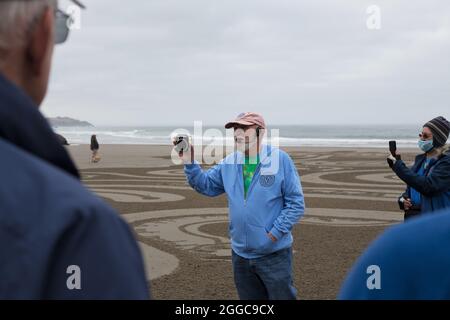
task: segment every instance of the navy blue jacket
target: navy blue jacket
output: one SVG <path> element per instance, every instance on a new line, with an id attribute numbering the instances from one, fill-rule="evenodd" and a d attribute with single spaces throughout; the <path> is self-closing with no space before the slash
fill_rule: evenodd
<path id="1" fill-rule="evenodd" d="M 431 215 L 426 215 L 413 219 L 409 222 L 394 226 L 389 229 L 374 242 L 358 260 L 349 273 L 342 287 L 339 295 L 340 299 L 360 300 L 364 299 L 379 300 L 394 299 L 398 300 L 425 299 L 450 299 L 450 208 Z"/>
<path id="2" fill-rule="evenodd" d="M 149 291 L 140 251 L 129 227 L 114 210 L 80 184 L 77 170 L 65 149 L 59 143 L 55 135 L 32 101 L 18 88 L 8 81 L 0 73 L 0 280 L 0 299 L 149 299 Z M 81 289 L 74 288 L 70 285 L 76 283 L 72 277 L 79 274 Z M 80 270 L 73 272 L 72 266 L 77 266 Z"/>
<path id="3" fill-rule="evenodd" d="M 427 213 L 436 211 L 450 207 L 450 156 L 448 153 L 444 153 L 437 159 L 432 159 L 423 177 L 417 174 L 418 170 L 422 165 L 426 158 L 425 154 L 418 155 L 412 168 L 410 169 L 406 166 L 404 162 L 400 160 L 395 163 L 393 169 L 397 176 L 407 184 L 405 195 L 410 197 L 410 189 L 411 187 L 418 191 L 422 196 L 421 213 Z"/>

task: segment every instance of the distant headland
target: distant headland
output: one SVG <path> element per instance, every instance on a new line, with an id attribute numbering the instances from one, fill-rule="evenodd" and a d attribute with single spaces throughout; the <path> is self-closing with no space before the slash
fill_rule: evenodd
<path id="1" fill-rule="evenodd" d="M 95 126 L 86 121 L 82 121 L 74 119 L 67 117 L 56 117 L 52 118 L 47 118 L 48 121 L 52 127 L 93 127 Z"/>

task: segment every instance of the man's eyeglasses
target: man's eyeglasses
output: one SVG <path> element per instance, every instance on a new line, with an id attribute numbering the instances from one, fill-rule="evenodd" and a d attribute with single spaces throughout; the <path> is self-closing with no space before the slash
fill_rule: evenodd
<path id="1" fill-rule="evenodd" d="M 54 43 L 56 44 L 60 44 L 64 43 L 67 39 L 69 34 L 69 25 L 71 17 L 71 16 L 59 9 L 55 9 L 55 20 L 54 27 L 55 25 L 54 36 Z"/>
<path id="2" fill-rule="evenodd" d="M 69 27 L 72 22 L 72 17 L 66 13 L 59 9 L 55 9 L 55 38 L 54 42 L 55 44 L 59 44 L 64 43 L 67 39 L 69 34 L 70 28 L 71 27 Z M 73 3 L 82 9 L 86 9 L 86 7 L 78 0 L 71 0 Z"/>
<path id="3" fill-rule="evenodd" d="M 55 18 L 54 25 L 54 44 L 60 44 L 64 43 L 67 39 L 69 34 L 70 29 L 70 25 L 73 19 L 70 15 L 59 9 L 55 7 L 54 14 Z M 77 0 L 70 0 L 75 4 L 84 10 L 86 8 L 82 3 Z M 34 20 L 29 27 L 30 32 L 40 17 L 38 15 Z"/>

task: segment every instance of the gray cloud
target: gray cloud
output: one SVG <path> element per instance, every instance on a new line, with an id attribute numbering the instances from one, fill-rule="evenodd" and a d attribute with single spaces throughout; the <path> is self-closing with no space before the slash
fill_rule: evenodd
<path id="1" fill-rule="evenodd" d="M 135 0 L 127 2 L 112 0 L 87 1 L 88 9 L 82 15 L 82 29 L 73 31 L 67 43 L 56 48 L 50 90 L 42 110 L 49 116 L 68 115 L 102 125 L 119 125 L 190 124 L 195 120 L 202 120 L 208 124 L 219 124 L 245 110 L 261 112 L 271 124 L 352 123 L 421 123 L 439 114 L 448 116 L 450 96 L 450 2 L 442 0 L 419 1 L 367 1 L 227 0 Z M 366 8 L 373 3 L 381 7 L 382 29 L 374 31 L 366 28 Z"/>

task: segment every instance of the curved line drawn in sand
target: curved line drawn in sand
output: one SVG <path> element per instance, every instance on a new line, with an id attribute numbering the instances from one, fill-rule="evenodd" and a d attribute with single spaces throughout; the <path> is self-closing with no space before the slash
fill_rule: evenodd
<path id="1" fill-rule="evenodd" d="M 116 172 L 110 172 L 106 171 L 104 172 L 89 172 L 89 174 L 93 174 L 101 176 L 109 176 L 107 175 L 122 177 L 134 178 L 142 180 L 143 179 L 147 179 L 151 178 L 151 177 L 143 175 L 138 175 L 128 174 Z"/>
<path id="2" fill-rule="evenodd" d="M 163 185 L 152 185 L 148 184 L 144 185 L 134 184 L 126 185 L 128 184 L 94 184 L 90 183 L 92 184 L 88 184 L 89 189 L 104 188 L 151 188 L 166 189 L 181 190 L 185 190 L 192 191 L 192 188 L 189 186 L 181 187 L 183 186 Z M 120 189 L 112 189 L 110 190 L 121 191 Z"/>
<path id="3" fill-rule="evenodd" d="M 365 189 L 337 188 L 327 188 L 307 187 L 303 189 L 306 197 L 309 198 L 319 198 L 360 200 L 379 201 L 396 203 L 399 195 L 401 194 L 402 190 L 385 190 L 375 189 L 371 190 Z"/>
<path id="4" fill-rule="evenodd" d="M 214 221 L 215 220 L 208 221 L 206 224 L 204 221 L 187 225 L 184 226 L 183 230 L 187 233 L 189 233 L 193 235 L 201 236 L 205 238 L 209 238 L 214 239 L 222 243 L 226 243 L 228 242 L 228 238 L 215 235 L 213 235 L 200 231 L 199 229 L 203 226 L 208 224 L 221 223 L 225 222 L 228 223 L 228 221 L 225 217 L 225 221 L 221 216 L 222 219 Z"/>
<path id="5" fill-rule="evenodd" d="M 378 211 L 372 210 L 339 209 L 319 208 L 307 208 L 304 218 L 301 221 L 301 223 L 310 224 L 316 224 L 339 227 L 348 226 L 385 226 L 404 221 L 403 220 L 403 214 L 399 212 Z"/>
<path id="6" fill-rule="evenodd" d="M 83 179 L 92 179 L 98 177 L 98 175 L 94 174 L 87 174 L 83 176 Z"/>
<path id="7" fill-rule="evenodd" d="M 92 182 L 141 182 L 139 183 L 163 182 L 172 183 L 180 185 L 186 184 L 186 180 L 184 177 L 149 175 L 136 175 L 126 174 L 115 172 L 103 172 L 105 173 L 96 172 L 95 175 L 90 174 L 83 176 L 83 181 L 86 185 Z M 111 178 L 109 179 L 105 177 L 119 177 L 118 179 Z M 124 179 L 128 177 L 130 179 Z M 121 180 L 120 177 L 123 177 Z"/>
<path id="8" fill-rule="evenodd" d="M 392 203 L 397 201 L 397 197 L 373 197 L 365 195 L 360 196 L 354 195 L 339 195 L 333 194 L 309 193 L 305 193 L 305 197 L 312 198 L 316 198 L 337 199 L 341 199 L 356 200 L 375 201 L 388 202 L 392 202 Z"/>
<path id="9" fill-rule="evenodd" d="M 82 180 L 89 180 L 94 176 L 111 176 L 129 178 L 134 178 L 134 180 L 140 181 L 144 181 L 156 179 L 163 179 L 161 178 L 177 181 L 185 180 L 184 175 L 181 170 L 181 174 L 173 175 L 156 175 L 158 174 L 151 175 L 152 171 L 148 171 L 146 175 L 142 175 L 128 174 L 116 172 L 108 172 L 104 171 L 106 172 L 90 172 L 82 178 L 84 179 Z M 164 173 L 167 170 L 163 170 Z"/>
<path id="10" fill-rule="evenodd" d="M 91 190 L 95 191 L 96 194 L 102 197 L 110 199 L 117 202 L 145 203 L 167 202 L 180 201 L 184 200 L 186 197 L 176 194 L 167 193 L 148 191 L 132 190 L 124 189 L 120 190 L 114 189 L 100 189 L 95 187 L 91 187 Z"/>
<path id="11" fill-rule="evenodd" d="M 178 268 L 179 264 L 179 259 L 173 255 L 150 246 L 142 242 L 138 242 L 144 261 L 147 279 L 150 280 L 154 280 L 162 276 L 171 274 L 173 272 Z"/>
<path id="12" fill-rule="evenodd" d="M 153 222 L 149 222 L 142 224 L 135 228 L 136 232 L 142 237 L 147 237 L 170 243 L 179 249 L 187 250 L 200 255 L 201 258 L 226 257 L 230 257 L 230 244 L 228 238 L 206 234 L 198 229 L 209 224 L 221 222 L 227 223 L 227 215 L 216 216 L 198 216 L 182 217 L 170 219 L 164 219 Z"/>
<path id="13" fill-rule="evenodd" d="M 323 160 L 330 159 L 333 155 L 328 154 L 324 155 L 316 154 L 310 154 L 294 153 L 290 153 L 290 156 L 293 158 L 297 159 L 297 161 L 304 161 L 319 160 Z"/>
<path id="14" fill-rule="evenodd" d="M 154 182 L 159 182 L 176 183 L 177 185 L 181 185 L 185 184 L 186 180 L 165 179 L 161 177 L 162 178 L 142 179 L 138 180 L 132 179 L 97 179 L 93 180 L 83 179 L 83 183 L 88 184 L 94 182 L 136 182 L 141 183 L 145 182 L 149 183 Z"/>
<path id="15" fill-rule="evenodd" d="M 359 175 L 355 176 L 355 179 L 365 181 L 383 183 L 390 183 L 394 182 L 396 183 L 400 182 L 399 178 L 391 173 L 381 173 L 379 174 L 371 174 Z"/>
<path id="16" fill-rule="evenodd" d="M 185 178 L 185 175 L 182 169 L 169 169 L 167 170 L 163 170 L 147 171 L 146 174 L 148 175 L 152 175 L 168 177 L 180 177 Z"/>
<path id="17" fill-rule="evenodd" d="M 380 172 L 380 170 L 372 170 L 366 169 L 368 170 L 346 170 L 330 172 L 324 172 L 326 173 L 321 172 L 306 174 L 301 177 L 302 182 L 326 185 L 348 186 L 357 187 L 365 187 L 388 188 L 399 188 L 403 186 L 403 184 L 396 181 L 392 181 L 392 183 L 388 185 L 384 185 L 376 183 L 372 184 L 368 184 L 348 182 L 335 181 L 326 179 L 325 176 L 336 174 L 349 174 L 347 173 L 357 174 L 358 172 L 365 173 L 373 171 L 374 172 Z M 384 172 L 380 174 L 385 174 Z"/>
<path id="18" fill-rule="evenodd" d="M 350 194 L 358 194 L 377 193 L 389 195 L 397 195 L 399 191 L 394 189 L 386 190 L 375 189 L 353 188 L 329 187 L 303 187 L 303 190 L 309 190 L 310 192 L 314 191 L 315 192 L 327 192 L 333 194 L 333 193 L 337 193 L 344 192 Z M 399 190 L 404 190 L 400 188 L 399 188 Z"/>

